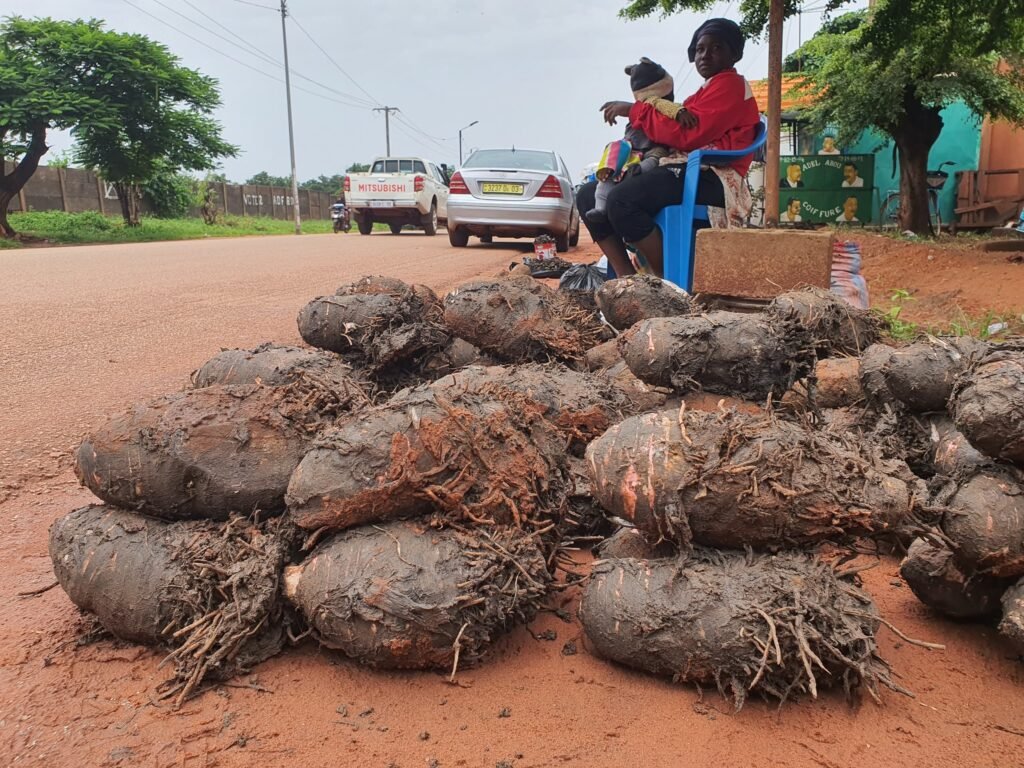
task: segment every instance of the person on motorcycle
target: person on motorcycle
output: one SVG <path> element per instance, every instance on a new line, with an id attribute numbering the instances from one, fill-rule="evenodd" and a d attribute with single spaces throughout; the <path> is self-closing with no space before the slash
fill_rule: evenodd
<path id="1" fill-rule="evenodd" d="M 344 192 L 343 190 L 338 193 L 336 201 L 332 206 L 332 218 L 334 221 L 333 229 L 335 233 L 341 231 L 348 232 L 351 228 L 351 214 L 345 202 Z"/>

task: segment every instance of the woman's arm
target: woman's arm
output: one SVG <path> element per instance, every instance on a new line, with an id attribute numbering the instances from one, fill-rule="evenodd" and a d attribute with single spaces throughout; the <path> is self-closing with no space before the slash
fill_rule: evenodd
<path id="1" fill-rule="evenodd" d="M 700 92 L 685 102 L 686 109 L 698 119 L 695 127 L 685 127 L 659 113 L 653 106 L 643 103 L 635 103 L 629 111 L 630 125 L 642 129 L 652 141 L 686 151 L 699 149 L 718 139 L 735 126 L 742 104 L 746 97 L 746 89 L 742 77 L 713 78 Z"/>

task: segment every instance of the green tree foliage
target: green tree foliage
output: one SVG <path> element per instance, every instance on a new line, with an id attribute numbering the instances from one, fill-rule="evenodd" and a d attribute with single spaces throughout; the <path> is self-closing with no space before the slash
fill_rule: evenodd
<path id="1" fill-rule="evenodd" d="M 8 238 L 16 235 L 7 220 L 7 206 L 36 171 L 41 158 L 48 150 L 46 139 L 48 130 L 73 128 L 82 118 L 109 125 L 117 118 L 106 109 L 99 94 L 75 87 L 80 71 L 88 66 L 82 54 L 94 47 L 95 25 L 83 22 L 27 21 L 11 17 L 0 24 L 0 160 L 12 160 L 15 168 L 6 174 L 0 166 L 0 234 Z"/>
<path id="2" fill-rule="evenodd" d="M 0 23 L 0 155 L 15 162 L 14 170 L 0 177 L 0 235 L 14 236 L 6 216 L 7 205 L 30 178 L 47 150 L 46 137 L 50 129 L 70 129 L 76 141 L 75 160 L 99 172 L 118 189 L 126 222 L 138 223 L 138 185 L 154 177 L 159 169 L 204 170 L 213 167 L 218 158 L 235 154 L 236 148 L 221 139 L 219 126 L 209 115 L 220 103 L 215 81 L 182 66 L 166 48 L 140 35 L 122 34 L 106 30 L 101 21 L 65 21 L 11 17 Z"/>
<path id="3" fill-rule="evenodd" d="M 238 150 L 222 138 L 220 124 L 210 115 L 221 104 L 216 80 L 186 67 L 164 46 L 140 35 L 129 35 L 105 31 L 99 23 L 95 23 L 96 46 L 91 73 L 84 77 L 81 86 L 98 93 L 119 118 L 113 123 L 97 123 L 91 120 L 80 121 L 72 130 L 76 140 L 76 157 L 84 166 L 96 169 L 117 190 L 126 224 L 133 226 L 139 223 L 138 201 L 140 185 L 162 173 L 181 171 L 205 171 L 214 169 L 221 158 L 235 156 Z"/>
<path id="4" fill-rule="evenodd" d="M 324 193 L 333 196 L 337 196 L 342 189 L 345 177 L 343 174 L 336 174 L 329 176 L 321 175 L 315 179 L 311 179 L 301 184 L 300 188 Z"/>
<path id="5" fill-rule="evenodd" d="M 160 218 L 183 218 L 187 216 L 195 201 L 197 184 L 196 180 L 186 175 L 167 171 L 156 175 L 142 185 L 142 192 L 152 205 L 154 214 Z"/>
<path id="6" fill-rule="evenodd" d="M 857 23 L 842 29 L 824 30 L 804 46 L 804 72 L 809 76 L 805 88 L 815 102 L 808 115 L 816 126 L 838 125 L 841 142 L 851 140 L 871 128 L 891 137 L 899 150 L 902 228 L 923 235 L 930 231 L 927 178 L 928 154 L 943 128 L 942 108 L 961 100 L 977 115 L 1020 122 L 1024 120 L 1024 0 L 982 3 L 971 0 L 880 0 L 872 12 L 855 15 Z"/>
<path id="7" fill-rule="evenodd" d="M 291 176 L 274 176 L 265 171 L 260 171 L 252 176 L 244 182 L 247 185 L 277 186 L 282 187 L 291 187 Z"/>
<path id="8" fill-rule="evenodd" d="M 850 13 L 845 13 L 833 18 L 827 18 L 816 35 L 841 35 L 853 31 L 863 23 L 866 14 L 863 10 Z M 814 53 L 810 50 L 811 46 L 804 45 L 785 58 L 782 70 L 786 73 L 799 73 L 810 67 L 814 68 L 820 65 L 817 60 L 808 62 L 808 57 L 813 57 Z"/>
<path id="9" fill-rule="evenodd" d="M 686 11 L 705 13 L 711 12 L 717 4 L 717 0 L 631 0 L 627 6 L 620 11 L 620 16 L 633 20 L 646 17 L 656 13 L 663 17 Z M 770 4 L 770 0 L 741 0 L 738 9 L 741 19 L 740 23 L 745 32 L 752 37 L 759 37 L 767 26 Z M 785 18 L 797 14 L 803 4 L 800 0 L 783 0 Z M 827 14 L 847 4 L 850 0 L 827 0 L 822 9 Z"/>
<path id="10" fill-rule="evenodd" d="M 370 169 L 370 164 L 354 163 L 348 167 L 345 172 L 346 174 L 359 173 L 367 173 Z"/>

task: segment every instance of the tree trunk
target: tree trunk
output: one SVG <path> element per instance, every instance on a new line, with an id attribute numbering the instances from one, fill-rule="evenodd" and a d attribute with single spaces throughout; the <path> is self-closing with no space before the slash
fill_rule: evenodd
<path id="1" fill-rule="evenodd" d="M 943 127 L 943 122 L 938 109 L 924 106 L 913 92 L 908 90 L 904 98 L 905 111 L 892 134 L 899 152 L 900 176 L 900 227 L 920 235 L 933 234 L 930 216 L 927 176 L 929 154 Z"/>
<path id="2" fill-rule="evenodd" d="M 46 124 L 40 123 L 33 128 L 28 148 L 21 160 L 10 174 L 5 174 L 0 166 L 0 236 L 7 238 L 14 238 L 16 233 L 10 225 L 7 214 L 10 201 L 16 196 L 35 172 L 38 166 L 40 158 L 50 149 L 46 144 Z M 1 138 L 6 131 L 0 133 Z"/>
<path id="3" fill-rule="evenodd" d="M 115 182 L 113 185 L 117 193 L 124 222 L 126 226 L 132 227 L 139 226 L 140 222 L 139 215 L 139 198 L 138 189 L 135 184 L 124 182 Z"/>

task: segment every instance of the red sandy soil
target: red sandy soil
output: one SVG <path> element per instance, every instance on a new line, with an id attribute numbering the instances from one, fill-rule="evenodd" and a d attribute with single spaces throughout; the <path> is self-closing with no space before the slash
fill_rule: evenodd
<path id="1" fill-rule="evenodd" d="M 1021 766 L 1024 743 L 1024 667 L 990 627 L 959 625 L 938 618 L 916 600 L 896 574 L 896 560 L 885 558 L 863 576 L 883 615 L 910 636 L 947 644 L 945 651 L 926 651 L 882 630 L 880 648 L 916 699 L 885 692 L 882 703 L 850 708 L 837 693 L 791 703 L 782 709 L 753 700 L 737 715 L 719 696 L 607 664 L 589 653 L 578 622 L 549 613 L 500 641 L 483 667 L 460 672 L 458 686 L 433 673 L 373 673 L 307 641 L 227 685 L 219 685 L 174 713 L 154 701 L 159 653 L 106 639 L 81 643 L 88 626 L 60 589 L 19 596 L 52 583 L 45 533 L 52 519 L 92 500 L 75 482 L 66 457 L 83 432 L 134 401 L 182 388 L 192 370 L 223 346 L 251 346 L 266 340 L 296 343 L 295 313 L 309 299 L 361 274 L 383 272 L 443 290 L 475 275 L 491 273 L 519 256 L 516 248 L 449 249 L 443 237 L 325 236 L 0 252 L 0 528 L 5 565 L 0 574 L 0 764 L 18 766 L 402 766 L 754 766 Z M 865 257 L 869 277 L 917 292 L 918 300 L 952 291 L 973 309 L 994 308 L 988 289 L 963 275 L 990 274 L 973 251 L 955 255 L 967 269 L 923 275 L 882 263 L 906 257 L 894 246 L 886 252 L 872 240 Z M 574 616 L 577 596 L 567 593 L 556 606 Z"/>
<path id="2" fill-rule="evenodd" d="M 985 240 L 974 237 L 911 240 L 866 233 L 844 234 L 843 238 L 859 243 L 862 251 L 862 272 L 868 281 L 871 305 L 884 311 L 892 306 L 891 296 L 898 290 L 908 291 L 911 298 L 902 302 L 901 319 L 921 325 L 923 329 L 949 330 L 951 323 L 978 319 L 990 315 L 1010 322 L 1015 330 L 1024 331 L 1024 263 L 1010 260 L 1021 252 L 985 252 L 981 247 Z M 601 256 L 595 244 L 587 243 L 573 254 L 573 261 L 594 261 Z M 1024 252 L 1024 238 L 1019 247 Z"/>
<path id="3" fill-rule="evenodd" d="M 861 235 L 853 238 L 862 245 L 862 268 L 870 287 L 872 305 L 884 309 L 890 306 L 890 298 L 896 290 L 908 290 L 912 298 L 904 302 L 901 318 L 928 327 L 948 329 L 950 323 L 990 316 L 1010 322 L 1014 330 L 1020 330 L 1024 315 L 1024 264 L 1007 258 L 1021 254 L 982 250 L 979 238 L 945 238 L 935 241 L 904 240 L 875 235 Z M 1024 239 L 1019 245 L 1024 252 Z"/>

